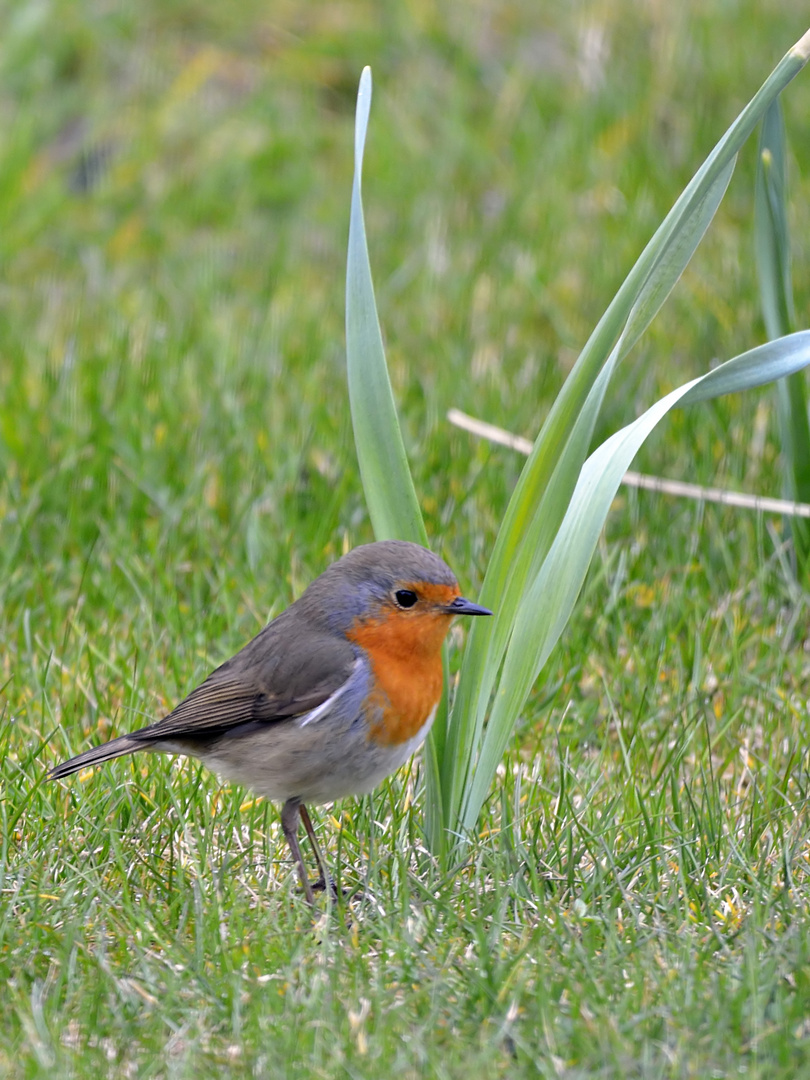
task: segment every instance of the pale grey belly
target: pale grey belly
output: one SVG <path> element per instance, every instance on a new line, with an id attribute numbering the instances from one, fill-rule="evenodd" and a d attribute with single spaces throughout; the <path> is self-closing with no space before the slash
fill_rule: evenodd
<path id="1" fill-rule="evenodd" d="M 411 740 L 395 746 L 381 746 L 368 739 L 368 726 L 362 722 L 336 725 L 331 718 L 323 717 L 308 724 L 298 721 L 267 724 L 266 728 L 248 732 L 243 735 L 225 735 L 198 753 L 207 767 L 225 779 L 242 784 L 272 800 L 282 801 L 298 797 L 302 802 L 320 804 L 351 795 L 365 794 L 407 761 L 424 739 L 436 714 L 434 709 L 424 726 Z"/>

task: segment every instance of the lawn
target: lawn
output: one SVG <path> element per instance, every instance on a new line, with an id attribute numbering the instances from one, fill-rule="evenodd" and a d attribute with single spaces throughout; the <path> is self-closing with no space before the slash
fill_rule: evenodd
<path id="1" fill-rule="evenodd" d="M 74 752 L 158 718 L 292 600 L 345 548 L 372 539 L 353 444 L 346 385 L 343 316 L 355 91 L 363 64 L 373 65 L 375 92 L 364 177 L 366 223 L 389 364 L 409 458 L 432 543 L 474 598 L 523 459 L 449 426 L 451 406 L 533 438 L 587 336 L 664 214 L 743 104 L 809 23 L 801 0 L 459 4 L 328 2 L 23 0 L 4 4 L 0 62 L 0 1077 L 242 1077 L 762 1077 L 810 1077 L 809 582 L 796 579 L 781 519 L 622 489 L 573 618 L 526 707 L 463 865 L 438 866 L 426 845 L 419 758 L 368 797 L 313 811 L 343 898 L 305 906 L 273 806 L 179 758 L 127 758 L 55 784 L 46 769 Z M 749 143 L 710 233 L 663 312 L 615 376 L 597 435 L 605 437 L 673 387 L 764 340 L 753 253 L 754 142 Z M 782 487 L 775 392 L 770 388 L 673 413 L 645 447 L 635 467 L 672 478 L 778 496 Z M 806 325 L 810 287 L 810 72 L 785 93 L 798 325 Z M 462 627 L 452 634 L 450 669 L 459 667 Z"/>

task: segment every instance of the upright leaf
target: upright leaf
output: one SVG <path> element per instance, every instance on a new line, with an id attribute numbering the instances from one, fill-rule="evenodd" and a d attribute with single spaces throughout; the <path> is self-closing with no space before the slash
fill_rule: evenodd
<path id="1" fill-rule="evenodd" d="M 371 274 L 362 203 L 362 168 L 372 92 L 371 70 L 367 66 L 362 73 L 358 94 L 355 127 L 355 161 L 348 248 L 346 296 L 346 338 L 348 385 L 354 435 L 366 502 L 377 539 L 405 539 L 426 545 L 427 537 L 405 451 L 386 363 Z"/>
<path id="2" fill-rule="evenodd" d="M 402 538 L 427 546 L 427 536 L 408 464 L 387 368 L 371 273 L 362 206 L 362 165 L 371 104 L 372 84 L 370 67 L 362 71 L 358 94 L 355 125 L 355 159 L 347 263 L 346 306 L 346 338 L 348 385 L 355 442 L 367 506 L 377 539 Z M 444 653 L 444 691 L 435 722 L 425 750 L 427 832 L 432 849 L 438 852 L 443 848 L 445 833 L 441 809 L 439 762 L 443 756 L 447 722 L 448 664 Z"/>
<path id="3" fill-rule="evenodd" d="M 613 435 L 589 457 L 582 470 L 566 514 L 545 561 L 527 591 L 519 609 L 477 765 L 465 798 L 460 824 L 465 831 L 473 829 L 510 736 L 517 715 L 571 615 L 613 498 L 624 474 L 648 435 L 672 408 L 751 388 L 795 372 L 810 364 L 810 330 L 773 341 L 741 355 L 666 395 L 635 421 Z"/>
<path id="4" fill-rule="evenodd" d="M 763 119 L 760 135 L 755 200 L 755 248 L 763 316 L 768 336 L 774 338 L 793 330 L 795 318 L 791 277 L 789 233 L 787 219 L 786 140 L 781 106 L 778 99 L 770 108 Z M 810 427 L 806 378 L 800 371 L 777 384 L 779 424 L 784 471 L 784 495 L 793 501 L 810 502 Z M 793 538 L 797 570 L 801 576 L 806 575 L 810 558 L 810 525 L 805 519 L 787 519 L 784 525 Z"/>

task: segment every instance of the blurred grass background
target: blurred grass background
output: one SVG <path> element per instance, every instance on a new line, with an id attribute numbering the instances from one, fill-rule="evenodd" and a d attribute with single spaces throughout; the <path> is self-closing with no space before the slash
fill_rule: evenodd
<path id="1" fill-rule="evenodd" d="M 807 964 L 807 593 L 791 579 L 778 521 L 631 492 L 619 498 L 582 604 L 517 735 L 476 859 L 456 880 L 438 881 L 421 844 L 409 777 L 390 782 L 374 799 L 321 813 L 322 833 L 348 886 L 362 883 L 371 854 L 368 906 L 309 928 L 270 809 L 170 761 L 120 763 L 71 786 L 43 787 L 44 768 L 84 745 L 155 718 L 295 597 L 347 545 L 371 539 L 352 444 L 344 373 L 343 299 L 355 90 L 363 63 L 374 67 L 375 93 L 364 181 L 367 227 L 391 374 L 430 537 L 473 595 L 522 460 L 449 428 L 443 416 L 451 405 L 532 437 L 584 340 L 649 236 L 731 118 L 806 27 L 807 7 L 797 1 L 502 3 L 70 2 L 0 3 L 0 702 L 2 789 L 0 1070 L 10 1075 L 350 1075 L 644 1076 L 799 1076 L 809 1060 Z M 753 142 L 704 245 L 649 334 L 616 376 L 600 436 L 629 420 L 667 389 L 764 339 L 753 258 Z M 776 495 L 780 488 L 773 391 L 674 414 L 645 448 L 639 467 L 679 478 Z M 810 221 L 810 83 L 805 72 L 786 95 L 797 323 L 806 326 Z"/>

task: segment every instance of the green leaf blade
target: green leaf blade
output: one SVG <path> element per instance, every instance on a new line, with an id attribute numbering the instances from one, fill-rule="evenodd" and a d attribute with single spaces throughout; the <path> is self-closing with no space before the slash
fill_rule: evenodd
<path id="1" fill-rule="evenodd" d="M 388 372 L 373 287 L 362 203 L 362 166 L 371 105 L 372 84 L 370 68 L 366 67 L 360 77 L 355 124 L 355 164 L 352 194 L 347 263 L 346 302 L 346 341 L 348 386 L 354 436 L 365 497 L 376 539 L 403 539 L 428 546 L 427 535 L 407 459 Z M 426 793 L 426 826 L 430 848 L 439 856 L 446 845 L 440 786 L 440 761 L 443 756 L 447 725 L 448 663 L 444 650 L 444 693 L 424 753 Z"/>
<path id="2" fill-rule="evenodd" d="M 348 384 L 354 436 L 365 495 L 376 539 L 400 538 L 427 545 L 427 537 L 406 455 L 387 367 L 373 287 L 362 206 L 362 167 L 371 100 L 371 72 L 367 66 L 362 73 L 358 95 L 355 129 L 355 166 L 352 196 L 347 265 L 346 304 L 346 341 Z"/>
<path id="3" fill-rule="evenodd" d="M 445 820 L 456 830 L 464 793 L 469 789 L 484 728 L 485 715 L 514 622 L 516 606 L 525 585 L 543 559 L 567 505 L 588 447 L 584 434 L 593 430 L 613 366 L 641 336 L 675 285 L 711 221 L 730 180 L 738 152 L 766 110 L 807 61 L 797 45 L 782 60 L 718 142 L 676 202 L 636 262 L 586 344 L 543 425 L 508 506 L 483 583 L 480 601 L 494 610 L 495 618 L 471 629 L 451 715 L 444 759 L 440 762 Z"/>
<path id="4" fill-rule="evenodd" d="M 568 621 L 581 588 L 611 504 L 623 476 L 644 441 L 668 412 L 677 405 L 685 406 L 725 394 L 752 388 L 796 372 L 810 364 L 810 330 L 773 341 L 736 357 L 703 376 L 684 385 L 662 398 L 638 419 L 610 437 L 586 460 L 564 519 L 548 555 L 525 596 L 517 615 L 494 704 L 471 783 L 467 791 L 461 822 L 464 831 L 474 827 L 498 765 L 507 746 L 518 713 Z"/>
<path id="5" fill-rule="evenodd" d="M 755 195 L 755 252 L 763 316 L 768 336 L 774 338 L 789 332 L 795 323 L 787 207 L 787 152 L 785 127 L 780 102 L 778 98 L 763 117 L 760 135 Z M 810 502 L 810 425 L 806 376 L 798 372 L 778 384 L 778 412 L 783 464 L 783 491 L 788 500 Z M 810 526 L 803 518 L 786 521 L 786 528 L 792 536 L 797 570 L 804 577 L 810 562 Z"/>

